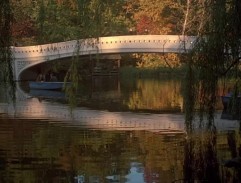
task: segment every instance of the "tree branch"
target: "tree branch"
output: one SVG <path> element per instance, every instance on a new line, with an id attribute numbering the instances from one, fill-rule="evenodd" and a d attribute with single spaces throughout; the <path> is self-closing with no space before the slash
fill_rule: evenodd
<path id="1" fill-rule="evenodd" d="M 221 77 L 222 76 L 223 76 L 227 74 L 229 70 L 230 71 L 241 59 L 241 57 L 239 57 L 235 59 L 224 72 L 219 73 Z"/>

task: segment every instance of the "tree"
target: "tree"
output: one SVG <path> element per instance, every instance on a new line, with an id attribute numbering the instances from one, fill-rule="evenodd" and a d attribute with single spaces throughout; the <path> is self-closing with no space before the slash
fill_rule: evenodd
<path id="1" fill-rule="evenodd" d="M 135 11 L 133 11 L 134 15 L 133 16 L 133 21 L 134 19 L 136 25 L 137 33 L 141 34 L 145 33 L 145 29 L 146 30 L 151 34 L 180 34 L 181 26 L 180 26 L 184 16 L 184 9 L 183 11 L 184 6 L 183 6 L 182 2 L 170 0 L 139 0 L 138 2 L 134 1 L 133 3 L 133 7 L 135 7 Z"/>
<path id="2" fill-rule="evenodd" d="M 222 0 L 218 1 L 202 1 L 199 5 L 199 11 L 194 11 L 198 13 L 196 18 L 193 13 L 189 16 L 193 16 L 191 19 L 198 23 L 196 28 L 198 37 L 193 50 L 190 56 L 190 67 L 197 73 L 194 77 L 197 79 L 193 85 L 196 85 L 195 89 L 196 97 L 196 101 L 199 101 L 199 106 L 201 110 L 201 114 L 208 114 L 209 122 L 213 121 L 214 116 L 213 115 L 215 108 L 216 100 L 217 84 L 219 79 L 226 77 L 230 74 L 237 78 L 236 86 L 235 90 L 240 89 L 240 81 L 238 78 L 238 72 L 240 72 L 238 66 L 240 63 L 240 58 L 241 50 L 240 52 L 241 42 L 240 27 L 241 21 L 240 17 L 241 11 L 241 3 L 235 0 L 231 1 Z M 192 6 L 196 9 L 195 5 Z M 195 102 L 195 99 L 191 100 Z"/>
<path id="3" fill-rule="evenodd" d="M 16 0 L 11 0 L 11 5 L 13 13 L 12 27 L 11 29 L 12 33 L 13 41 L 17 41 L 22 39 L 24 37 L 31 37 L 36 36 L 37 33 L 36 30 L 34 18 L 34 8 L 36 5 L 33 1 L 27 0 L 20 1 Z"/>
<path id="4" fill-rule="evenodd" d="M 230 0 L 232 1 L 223 0 L 215 1 L 211 0 L 191 1 L 187 0 L 188 5 L 188 9 L 183 31 L 184 35 L 190 33 L 196 33 L 197 39 L 191 52 L 188 56 L 188 71 L 186 76 L 185 99 L 185 104 L 186 128 L 188 135 L 185 151 L 185 166 L 184 177 L 189 180 L 194 180 L 198 178 L 201 180 L 211 180 L 214 182 L 220 182 L 220 177 L 218 169 L 219 166 L 217 158 L 216 145 L 216 128 L 214 123 L 215 113 L 215 107 L 217 99 L 218 81 L 222 78 L 227 78 L 229 75 L 235 78 L 234 88 L 235 92 L 235 98 L 241 89 L 240 73 L 239 64 L 240 66 L 241 44 L 241 37 L 240 33 L 241 29 L 241 2 L 237 0 Z M 197 110 L 199 115 L 198 128 L 205 128 L 206 138 L 203 140 L 193 137 L 193 134 L 196 111 Z M 198 171 L 199 169 L 203 169 L 203 173 Z M 234 105 L 237 108 L 241 108 L 241 106 Z"/>
<path id="5" fill-rule="evenodd" d="M 12 44 L 11 37 L 11 32 L 12 12 L 11 5 L 9 0 L 2 0 L 0 3 L 0 68 L 1 66 L 0 75 L 0 79 L 3 80 L 5 87 L 9 89 L 9 93 L 11 98 L 15 101 L 15 84 L 14 80 L 12 64 L 11 45 Z"/>
<path id="6" fill-rule="evenodd" d="M 94 0 L 89 1 L 85 0 L 79 0 L 70 2 L 65 0 L 39 0 L 36 9 L 38 13 L 36 20 L 37 27 L 41 38 L 40 43 L 49 42 L 54 42 L 70 40 L 84 38 L 106 36 L 110 35 L 123 34 L 123 32 L 127 32 L 126 25 L 127 24 L 123 13 L 121 7 L 124 5 L 124 1 L 119 1 L 111 2 L 107 0 L 106 1 Z"/>

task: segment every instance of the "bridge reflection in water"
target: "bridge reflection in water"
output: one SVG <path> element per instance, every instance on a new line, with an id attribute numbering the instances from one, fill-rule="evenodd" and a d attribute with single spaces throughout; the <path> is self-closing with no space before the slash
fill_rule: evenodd
<path id="1" fill-rule="evenodd" d="M 92 110 L 87 108 L 77 107 L 71 111 L 69 106 L 65 104 L 56 103 L 45 101 L 40 101 L 36 98 L 30 98 L 23 101 L 20 101 L 15 104 L 15 106 L 4 103 L 0 103 L 0 113 L 5 113 L 13 117 L 31 119 L 49 119 L 58 123 L 62 123 L 67 125 L 80 126 L 86 128 L 105 130 L 146 130 L 154 132 L 163 133 L 185 133 L 184 114 L 155 114 L 143 113 L 121 112 L 113 112 L 97 110 Z M 218 113 L 216 117 L 215 124 L 218 130 L 227 130 L 235 128 L 239 125 L 237 121 L 233 121 L 222 119 L 220 117 L 222 113 Z"/>
<path id="2" fill-rule="evenodd" d="M 180 133 L 184 133 L 183 115 L 154 114 L 125 112 L 112 112 L 96 110 L 93 110 L 85 108 L 80 108 L 78 107 L 72 110 L 71 113 L 69 106 L 62 104 L 56 103 L 52 103 L 45 101 L 40 101 L 36 98 L 31 98 L 25 101 L 18 102 L 15 107 L 12 105 L 4 104 L 0 104 L 0 113 L 6 113 L 11 116 L 18 117 L 30 118 L 39 119 L 51 119 L 66 123 L 66 124 L 71 123 L 71 125 L 77 125 L 82 127 L 99 129 L 108 130 L 147 130 L 166 133 L 164 132 L 173 133 L 171 132 Z"/>

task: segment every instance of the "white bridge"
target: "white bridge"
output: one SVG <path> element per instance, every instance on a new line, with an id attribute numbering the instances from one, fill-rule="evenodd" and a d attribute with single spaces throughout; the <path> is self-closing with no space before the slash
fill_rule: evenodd
<path id="1" fill-rule="evenodd" d="M 31 67 L 45 62 L 68 57 L 71 57 L 75 55 L 84 55 L 107 54 L 132 53 L 181 53 L 189 51 L 191 49 L 196 37 L 192 36 L 167 35 L 130 35 L 128 36 L 121 36 L 107 37 L 93 38 L 63 42 L 32 46 L 18 47 L 12 47 L 12 51 L 14 60 L 14 69 L 15 79 L 19 80 L 22 72 L 27 69 Z"/>

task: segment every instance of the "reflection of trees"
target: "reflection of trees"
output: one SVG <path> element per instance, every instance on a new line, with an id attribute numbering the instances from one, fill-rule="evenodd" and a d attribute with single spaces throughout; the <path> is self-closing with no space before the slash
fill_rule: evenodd
<path id="1" fill-rule="evenodd" d="M 72 128 L 67 129 L 64 133 L 58 132 L 58 128 L 53 128 L 55 129 L 51 129 L 51 133 L 55 134 L 55 139 L 51 138 L 49 140 L 49 132 L 43 129 L 44 134 L 39 135 L 44 139 L 36 139 L 42 141 L 42 149 L 49 149 L 53 148 L 53 144 L 57 145 L 54 148 L 56 152 L 61 152 L 56 154 L 53 156 L 58 158 L 58 162 L 54 162 L 60 164 L 62 169 L 65 171 L 65 176 L 70 179 L 74 175 L 84 175 L 87 177 L 95 175 L 96 176 L 101 177 L 112 174 L 115 169 L 119 170 L 128 168 L 128 164 L 123 161 L 121 165 L 117 163 L 117 165 L 113 168 L 113 163 L 119 162 L 120 158 L 123 160 L 123 152 L 124 152 L 122 148 L 126 147 L 126 142 L 129 142 L 125 135 L 120 132 L 116 132 L 102 133 L 99 131 L 79 130 L 75 130 Z M 43 156 L 49 157 L 50 156 L 47 151 L 42 151 L 47 153 Z M 47 146 L 44 144 L 50 140 L 52 141 Z"/>
<path id="2" fill-rule="evenodd" d="M 180 96 L 180 82 L 173 80 L 164 81 L 154 80 L 145 80 L 141 79 L 143 80 L 138 80 L 136 86 L 136 91 L 133 91 L 132 93 L 127 100 L 126 103 L 129 107 L 131 109 L 141 110 L 145 109 L 163 111 L 167 110 L 167 111 L 180 109 L 182 106 L 182 96 Z"/>
<path id="3" fill-rule="evenodd" d="M 224 172 L 225 176 L 224 175 L 225 179 L 223 179 L 227 182 L 241 182 L 241 146 L 240 139 L 241 141 L 240 135 L 240 131 L 236 131 L 233 130 L 229 131 L 228 131 L 226 135 L 228 146 L 229 154 L 228 159 L 224 162 L 224 166 L 226 167 Z"/>
<path id="4" fill-rule="evenodd" d="M 215 182 L 220 181 L 220 177 L 229 175 L 238 179 L 239 174 L 231 168 L 225 168 L 223 172 L 219 172 L 220 164 L 217 160 L 221 158 L 226 160 L 236 156 L 239 152 L 240 146 L 240 137 L 238 132 L 233 132 L 218 134 L 213 130 L 209 130 L 206 132 L 190 133 L 184 145 L 184 134 L 162 134 L 145 131 L 107 131 L 91 130 L 65 124 L 58 122 L 41 120 L 1 119 L 0 128 L 0 176 L 5 182 L 13 180 L 23 180 L 23 182 L 51 182 L 63 180 L 71 182 L 76 175 L 85 175 L 86 177 L 97 176 L 103 181 L 107 175 L 119 175 L 124 176 L 128 174 L 129 166 L 132 161 L 141 163 L 147 176 L 155 175 L 156 182 L 163 180 L 169 182 L 183 178 L 182 172 L 184 167 L 184 178 L 190 182 L 195 179 L 207 180 L 210 182 Z"/>
<path id="5" fill-rule="evenodd" d="M 184 179 L 188 182 L 195 182 L 195 180 L 211 182 L 220 182 L 219 165 L 218 158 L 217 160 L 216 138 L 216 132 L 211 130 L 210 131 L 202 133 L 201 131 L 200 133 L 193 135 L 195 134 L 190 134 L 186 141 L 185 147 L 184 158 Z"/>
<path id="6" fill-rule="evenodd" d="M 168 172 L 168 176 L 163 173 L 162 175 L 171 180 L 172 171 L 175 167 L 178 161 L 178 168 L 175 169 L 175 173 L 179 172 L 180 175 L 182 161 L 180 148 L 183 135 L 172 135 L 169 137 L 165 135 L 153 134 L 152 132 L 138 131 L 104 131 L 90 130 L 77 127 L 73 127 L 57 122 L 52 124 L 45 121 L 35 120 L 25 120 L 7 119 L 5 122 L 1 120 L 1 125 L 8 127 L 9 132 L 1 128 L 0 135 L 0 149 L 2 149 L 0 155 L 5 159 L 0 159 L 3 163 L 0 172 L 5 182 L 5 177 L 11 174 L 10 183 L 12 179 L 19 180 L 23 180 L 23 182 L 53 182 L 63 180 L 71 182 L 76 175 L 84 175 L 87 177 L 96 176 L 103 180 L 108 175 L 119 175 L 124 176 L 128 174 L 130 163 L 133 161 L 139 162 L 146 167 L 147 171 L 159 174 L 162 172 Z M 8 126 L 9 121 L 13 124 Z M 4 162 L 7 163 L 5 167 Z"/>
<path id="7" fill-rule="evenodd" d="M 189 138 L 186 139 L 185 147 L 184 152 L 184 179 L 188 182 L 194 182 L 194 180 L 198 180 L 206 182 L 240 182 L 240 162 L 236 161 L 236 157 L 240 157 L 240 136 L 239 132 L 234 131 L 222 132 L 217 133 L 213 130 L 202 130 L 202 131 L 189 134 Z"/>
<path id="8" fill-rule="evenodd" d="M 162 134 L 156 133 L 156 134 L 145 132 L 137 132 L 136 135 L 139 139 L 141 141 L 140 146 L 141 149 L 143 162 L 145 163 L 145 167 L 146 171 L 150 171 L 153 174 L 157 174 L 158 176 L 157 182 L 164 179 L 166 182 L 170 182 L 181 177 L 182 168 L 183 160 L 183 144 L 184 134 Z"/>

